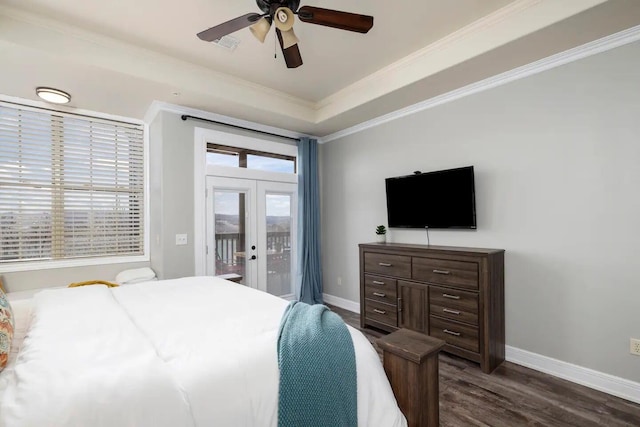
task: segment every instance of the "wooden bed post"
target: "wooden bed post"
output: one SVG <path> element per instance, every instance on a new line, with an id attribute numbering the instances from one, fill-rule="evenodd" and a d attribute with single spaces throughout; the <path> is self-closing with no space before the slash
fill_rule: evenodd
<path id="1" fill-rule="evenodd" d="M 439 384 L 438 355 L 445 343 L 445 341 L 406 329 L 401 329 L 377 340 L 377 344 L 383 351 L 383 364 L 396 398 L 399 407 L 407 419 L 408 427 L 439 427 Z"/>

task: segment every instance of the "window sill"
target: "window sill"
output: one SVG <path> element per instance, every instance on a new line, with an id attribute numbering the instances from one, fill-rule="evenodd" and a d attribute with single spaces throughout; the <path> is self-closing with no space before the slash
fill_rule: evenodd
<path id="1" fill-rule="evenodd" d="M 25 272 L 23 271 L 43 270 L 63 268 L 85 267 L 90 266 L 113 264 L 133 263 L 142 262 L 149 262 L 151 258 L 147 255 L 142 256 L 114 257 L 79 259 L 51 261 L 30 261 L 7 264 L 0 264 L 0 273 Z"/>

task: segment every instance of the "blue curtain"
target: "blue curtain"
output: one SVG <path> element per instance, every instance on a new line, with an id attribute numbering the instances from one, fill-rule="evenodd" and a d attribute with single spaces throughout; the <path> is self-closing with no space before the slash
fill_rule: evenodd
<path id="1" fill-rule="evenodd" d="M 296 284 L 298 300 L 310 304 L 323 304 L 323 295 L 320 237 L 320 220 L 318 162 L 318 144 L 316 140 L 302 137 L 298 144 L 298 156 L 299 160 L 298 179 L 298 268 Z"/>

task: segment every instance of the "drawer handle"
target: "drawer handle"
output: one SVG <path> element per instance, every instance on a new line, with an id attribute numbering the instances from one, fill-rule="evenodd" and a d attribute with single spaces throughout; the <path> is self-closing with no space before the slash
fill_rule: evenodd
<path id="1" fill-rule="evenodd" d="M 373 309 L 374 312 L 380 314 L 385 315 L 386 313 L 386 311 L 385 310 Z"/>
<path id="2" fill-rule="evenodd" d="M 460 311 L 453 310 L 445 308 L 443 308 L 443 312 L 457 315 L 460 315 Z"/>
<path id="3" fill-rule="evenodd" d="M 372 283 L 378 285 L 385 285 L 385 282 L 379 281 L 374 280 Z"/>
<path id="4" fill-rule="evenodd" d="M 379 265 L 379 266 L 386 267 L 390 267 L 393 265 L 389 263 L 384 263 L 380 262 Z"/>
<path id="5" fill-rule="evenodd" d="M 449 329 L 444 329 L 443 332 L 450 335 L 457 336 L 459 337 L 461 334 L 461 333 L 448 330 Z"/>
<path id="6" fill-rule="evenodd" d="M 450 274 L 450 271 L 444 270 L 439 270 L 435 269 L 434 268 L 433 273 L 437 274 L 448 275 Z"/>
<path id="7" fill-rule="evenodd" d="M 451 295 L 449 294 L 444 293 L 441 295 L 445 298 L 457 300 L 461 299 L 460 298 L 460 296 Z"/>
<path id="8" fill-rule="evenodd" d="M 373 295 L 378 297 L 382 297 L 382 298 L 386 297 L 386 294 L 385 293 L 373 292 Z"/>

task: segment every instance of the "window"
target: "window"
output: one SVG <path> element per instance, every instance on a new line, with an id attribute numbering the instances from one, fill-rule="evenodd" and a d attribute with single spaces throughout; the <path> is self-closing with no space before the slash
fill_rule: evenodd
<path id="1" fill-rule="evenodd" d="M 0 265 L 20 262 L 62 260 L 144 255 L 144 130 L 142 125 L 119 122 L 0 103 Z"/>
<path id="2" fill-rule="evenodd" d="M 296 157 L 264 152 L 254 150 L 208 143 L 207 146 L 207 164 L 217 166 L 223 166 L 245 168 L 273 172 L 296 174 Z"/>

